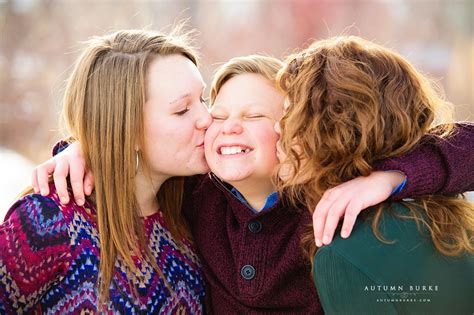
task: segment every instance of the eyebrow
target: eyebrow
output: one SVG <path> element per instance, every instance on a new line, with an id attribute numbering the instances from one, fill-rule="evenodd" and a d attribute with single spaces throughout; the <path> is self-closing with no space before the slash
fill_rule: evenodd
<path id="1" fill-rule="evenodd" d="M 185 93 L 187 94 L 184 94 L 180 96 L 174 100 L 170 102 L 169 103 L 169 104 L 173 104 L 185 98 L 190 96 L 191 94 L 189 93 Z M 203 86 L 202 90 L 204 91 L 206 89 L 206 85 L 203 81 Z"/>
<path id="2" fill-rule="evenodd" d="M 190 96 L 190 93 L 185 93 L 187 94 L 184 94 L 174 100 L 169 103 L 169 104 L 173 104 L 185 98 Z"/>
<path id="3" fill-rule="evenodd" d="M 262 106 L 262 108 L 266 108 L 270 107 L 266 104 L 256 101 L 258 102 L 252 102 L 241 104 L 237 103 L 232 105 L 230 105 L 230 107 L 235 106 L 240 106 L 243 110 L 253 109 L 257 106 Z M 226 104 L 221 102 L 222 103 L 215 103 L 213 107 L 214 108 L 222 108 Z"/>

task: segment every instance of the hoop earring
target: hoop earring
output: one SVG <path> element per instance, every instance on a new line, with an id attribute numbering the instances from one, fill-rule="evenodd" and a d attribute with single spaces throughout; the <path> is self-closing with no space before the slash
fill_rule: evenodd
<path id="1" fill-rule="evenodd" d="M 135 174 L 139 173 L 138 172 L 139 166 L 139 150 L 134 151 L 136 152 L 136 163 Z"/>

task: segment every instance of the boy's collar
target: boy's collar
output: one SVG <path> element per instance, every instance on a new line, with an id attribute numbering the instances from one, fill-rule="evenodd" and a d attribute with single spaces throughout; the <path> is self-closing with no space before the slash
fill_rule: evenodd
<path id="1" fill-rule="evenodd" d="M 273 192 L 268 195 L 266 199 L 265 203 L 262 209 L 258 210 L 253 208 L 247 201 L 243 195 L 234 187 L 231 187 L 231 192 L 236 196 L 239 201 L 245 204 L 256 213 L 256 214 L 261 213 L 269 209 L 275 205 L 278 201 L 278 194 L 277 192 Z"/>

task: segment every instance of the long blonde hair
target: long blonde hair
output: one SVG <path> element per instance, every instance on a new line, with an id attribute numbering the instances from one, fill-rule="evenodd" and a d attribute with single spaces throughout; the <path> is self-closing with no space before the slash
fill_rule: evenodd
<path id="1" fill-rule="evenodd" d="M 316 42 L 306 49 L 288 57 L 285 68 L 278 74 L 279 86 L 286 94 L 289 107 L 281 122 L 282 136 L 280 140 L 282 148 L 289 156 L 290 177 L 278 181 L 279 189 L 285 192 L 293 203 L 302 203 L 313 210 L 325 191 L 355 177 L 369 175 L 376 161 L 398 156 L 405 154 L 421 141 L 444 141 L 450 134 L 451 124 L 433 131 L 435 135 L 429 138 L 422 138 L 429 132 L 440 112 L 449 113 L 449 104 L 441 98 L 431 82 L 399 55 L 388 49 L 357 37 L 350 36 L 333 38 Z M 446 255 L 458 255 L 465 251 L 473 253 L 474 212 L 472 204 L 454 197 L 426 196 L 407 204 L 411 214 L 407 216 L 427 228 L 438 251 Z M 374 232 L 380 238 L 378 226 L 382 213 L 382 204 L 372 211 Z M 308 234 L 305 243 L 310 245 L 310 254 L 316 251 L 312 234 Z M 301 182 L 302 173 L 306 180 Z"/>
<path id="2" fill-rule="evenodd" d="M 64 98 L 64 104 L 62 116 L 68 130 L 74 139 L 79 140 L 87 165 L 95 176 L 95 192 L 93 198 L 96 205 L 100 244 L 100 268 L 99 295 L 102 303 L 109 297 L 109 285 L 113 275 L 115 261 L 119 256 L 134 275 L 137 270 L 132 257 L 144 258 L 162 275 L 148 248 L 138 203 L 135 196 L 136 154 L 136 147 L 141 148 L 140 164 L 149 171 L 144 136 L 144 105 L 147 99 L 146 88 L 148 65 L 158 56 L 177 54 L 185 56 L 197 65 L 197 56 L 189 41 L 187 34 L 166 35 L 150 31 L 136 30 L 122 30 L 105 36 L 92 38 L 77 62 L 68 80 Z M 172 178 L 162 185 L 157 196 L 165 220 L 173 237 L 178 240 L 189 236 L 186 226 L 181 215 L 181 208 L 183 192 L 183 178 Z"/>

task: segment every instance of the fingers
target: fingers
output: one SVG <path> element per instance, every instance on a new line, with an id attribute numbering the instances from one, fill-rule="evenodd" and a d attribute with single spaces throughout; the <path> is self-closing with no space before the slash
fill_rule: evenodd
<path id="1" fill-rule="evenodd" d="M 314 236 L 315 236 L 317 246 L 329 245 L 332 241 L 340 220 L 344 214 L 344 220 L 341 231 L 341 236 L 346 239 L 351 233 L 358 215 L 362 211 L 363 205 L 363 201 L 358 194 L 349 193 L 347 185 L 346 187 L 341 185 L 325 192 L 322 198 L 316 207 L 313 217 Z"/>
<path id="2" fill-rule="evenodd" d="M 313 214 L 313 219 L 314 233 L 317 246 L 327 245 L 331 243 L 340 219 L 344 214 L 344 219 L 341 230 L 341 237 L 348 238 L 351 233 L 359 213 L 366 208 L 377 204 L 384 201 L 391 193 L 393 186 L 404 180 L 404 174 L 386 174 L 389 172 L 374 172 L 370 176 L 366 177 L 361 176 L 328 190 L 324 193 Z"/>
<path id="3" fill-rule="evenodd" d="M 62 204 L 66 204 L 69 203 L 69 194 L 67 188 L 67 180 L 66 180 L 69 170 L 69 165 L 65 159 L 57 157 L 56 167 L 53 176 L 56 189 L 58 195 Z"/>
<path id="4" fill-rule="evenodd" d="M 94 187 L 94 178 L 92 173 L 91 170 L 87 170 L 84 179 L 84 191 L 87 196 L 90 196 Z"/>
<path id="5" fill-rule="evenodd" d="M 322 245 L 322 240 L 321 242 L 322 236 L 321 238 L 323 227 L 324 226 L 319 223 L 320 222 L 323 220 L 325 220 L 325 218 L 322 218 L 320 214 L 316 211 L 313 214 L 312 218 L 313 220 L 313 229 L 315 242 L 317 247 L 321 247 Z"/>
<path id="6" fill-rule="evenodd" d="M 49 185 L 48 178 L 49 180 L 49 175 L 53 173 L 56 163 L 53 159 L 50 159 L 37 167 L 34 171 L 33 177 L 35 177 L 35 179 L 33 179 L 33 185 L 35 181 L 36 182 L 37 188 L 43 196 L 45 196 L 49 195 Z"/>
<path id="7" fill-rule="evenodd" d="M 323 195 L 321 199 L 317 205 L 315 210 L 313 214 L 313 225 L 316 244 L 320 248 L 323 244 L 322 240 L 323 238 L 323 233 L 327 215 L 333 203 L 336 201 L 334 195 L 334 190 L 327 190 Z"/>
<path id="8" fill-rule="evenodd" d="M 341 231 L 341 238 L 345 238 L 349 237 L 352 231 L 354 225 L 358 216 L 362 209 L 363 205 L 360 201 L 361 200 L 354 200 L 350 201 L 345 211 L 345 214 L 343 223 Z"/>
<path id="9" fill-rule="evenodd" d="M 80 206 L 84 205 L 85 200 L 84 191 L 84 175 L 85 171 L 84 164 L 82 163 L 76 163 L 73 165 L 71 165 L 70 170 L 70 181 L 73 192 L 74 198 L 76 203 Z"/>
<path id="10" fill-rule="evenodd" d="M 322 241 L 324 245 L 329 245 L 332 241 L 335 231 L 338 225 L 340 219 L 347 205 L 348 201 L 346 198 L 340 198 L 334 202 L 329 210 L 324 227 L 323 237 Z"/>

